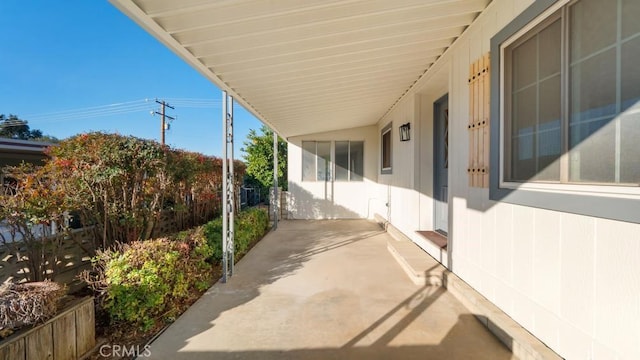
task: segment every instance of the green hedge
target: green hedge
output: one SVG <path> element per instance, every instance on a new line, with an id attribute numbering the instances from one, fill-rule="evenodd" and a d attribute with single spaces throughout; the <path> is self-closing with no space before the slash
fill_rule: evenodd
<path id="1" fill-rule="evenodd" d="M 235 228 L 235 252 L 234 257 L 237 259 L 248 251 L 251 244 L 264 235 L 269 225 L 268 215 L 266 209 L 250 208 L 237 214 L 234 220 Z M 217 218 L 203 226 L 204 234 L 213 253 L 212 259 L 218 263 L 222 260 L 222 218 Z"/>
<path id="2" fill-rule="evenodd" d="M 221 246 L 222 238 L 222 219 L 216 219 L 200 227 L 180 233 L 170 238 L 164 238 L 142 241 L 135 241 L 116 250 L 102 251 L 94 261 L 94 274 L 85 273 L 83 277 L 97 289 L 101 289 L 104 296 L 104 307 L 113 322 L 126 322 L 140 327 L 144 330 L 149 329 L 159 321 L 173 318 L 178 315 L 189 298 L 195 296 L 208 287 L 211 283 L 212 267 L 211 262 L 220 262 L 222 258 Z M 268 227 L 268 213 L 263 209 L 249 209 L 238 214 L 235 220 L 236 229 L 235 244 L 236 259 L 247 252 L 250 245 L 264 234 Z"/>

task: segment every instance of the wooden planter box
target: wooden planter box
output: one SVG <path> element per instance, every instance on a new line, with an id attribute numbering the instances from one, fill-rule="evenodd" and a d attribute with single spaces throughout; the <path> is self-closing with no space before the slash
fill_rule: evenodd
<path id="1" fill-rule="evenodd" d="M 28 329 L 22 330 L 0 342 L 0 360 L 35 360 L 39 359 L 56 360 L 77 360 L 92 350 L 95 345 L 95 321 L 94 304 L 92 296 L 74 301 L 57 315 L 43 324 Z"/>

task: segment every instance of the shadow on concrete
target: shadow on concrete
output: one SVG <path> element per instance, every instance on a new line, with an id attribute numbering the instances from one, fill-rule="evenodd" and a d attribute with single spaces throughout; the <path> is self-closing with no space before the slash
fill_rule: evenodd
<path id="1" fill-rule="evenodd" d="M 354 347 L 359 342 L 365 338 L 403 308 L 411 308 L 411 311 L 395 324 L 373 343 L 373 347 L 386 345 L 398 335 L 436 300 L 447 290 L 441 287 L 436 288 L 431 295 L 429 293 L 432 287 L 428 286 L 420 289 L 395 307 L 389 311 L 355 337 L 345 344 L 342 348 L 346 349 Z"/>
<path id="2" fill-rule="evenodd" d="M 292 257 L 301 261 L 307 258 L 340 248 L 364 240 L 380 234 L 377 232 L 372 232 L 359 236 L 354 236 L 341 241 L 323 246 L 318 247 L 311 249 L 299 254 L 296 254 Z"/>
<path id="3" fill-rule="evenodd" d="M 480 325 L 474 316 L 467 314 L 455 315 L 444 323 L 425 318 L 425 313 L 447 290 L 438 286 L 424 286 L 414 291 L 386 251 L 384 231 L 377 224 L 360 220 L 297 220 L 282 222 L 277 231 L 271 232 L 244 257 L 236 267 L 237 273 L 225 284 L 216 284 L 153 343 L 151 359 L 462 359 L 467 359 L 471 353 L 475 359 L 510 359 L 510 353 Z M 425 320 L 441 329 L 430 333 L 425 330 Z M 367 294 L 356 284 L 363 281 L 373 284 L 366 288 Z M 385 304 L 370 312 L 369 302 Z M 331 262 L 331 268 L 319 267 L 318 261 Z M 370 270 L 366 261 L 373 261 L 379 268 Z M 475 348 L 482 349 L 488 346 L 492 351 L 474 353 Z M 361 294 L 362 300 L 352 300 L 353 293 Z M 340 289 L 331 284 L 337 277 Z M 382 279 L 385 273 L 392 273 L 392 278 Z M 355 315 L 360 311 L 367 311 L 368 316 Z M 403 291 L 388 296 L 385 291 Z M 300 271 L 303 279 L 293 276 Z M 335 312 L 335 306 L 341 307 L 341 311 Z"/>
<path id="4" fill-rule="evenodd" d="M 491 360 L 503 360 L 512 359 L 513 357 L 506 348 L 498 355 L 495 351 L 489 352 L 482 351 L 486 345 L 481 343 L 474 334 L 470 334 L 468 330 L 470 323 L 478 323 L 474 315 L 460 315 L 457 322 L 439 343 L 431 345 L 392 345 L 385 342 L 393 338 L 393 333 L 387 334 L 383 337 L 385 341 L 366 346 L 345 346 L 338 348 L 316 348 L 255 350 L 235 351 L 193 351 L 174 353 L 166 358 L 177 359 L 197 359 L 236 360 L 240 359 L 281 360 L 285 359 L 296 360 L 354 359 L 360 360 L 378 359 L 382 360 L 395 359 L 409 360 L 440 359 L 454 360 L 458 359 Z M 398 323 L 394 331 L 406 325 Z M 251 334 L 247 334 L 247 338 L 251 338 Z M 419 306 L 428 306 L 421 303 Z"/>
<path id="5" fill-rule="evenodd" d="M 215 284 L 173 324 L 162 335 L 171 335 L 173 343 L 179 339 L 183 346 L 188 344 L 190 338 L 216 326 L 215 321 L 223 312 L 246 304 L 260 295 L 261 288 L 293 274 L 305 264 L 312 257 L 356 243 L 385 232 L 375 224 L 360 220 L 296 220 L 287 222 L 287 227 L 282 222 L 277 230 L 271 232 L 240 260 L 236 267 L 236 273 L 230 277 L 226 284 L 219 282 Z M 188 332 L 172 330 L 177 326 L 183 331 L 187 323 Z M 207 309 L 206 313 L 202 313 L 202 308 Z M 300 236 L 291 236 L 291 232 Z M 313 226 L 313 231 L 309 230 Z"/>

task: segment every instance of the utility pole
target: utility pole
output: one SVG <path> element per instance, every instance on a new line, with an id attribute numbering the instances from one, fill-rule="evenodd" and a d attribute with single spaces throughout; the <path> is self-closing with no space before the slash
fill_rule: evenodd
<path id="1" fill-rule="evenodd" d="M 171 109 L 176 109 L 164 101 L 165 100 L 160 101 L 156 99 L 155 102 L 161 105 L 161 110 L 160 112 L 156 111 L 153 113 L 160 115 L 161 117 L 161 144 L 165 146 L 165 131 L 166 131 L 168 127 L 166 121 L 166 119 L 173 120 L 175 120 L 175 118 L 168 115 L 166 115 L 165 108 L 167 107 Z"/>

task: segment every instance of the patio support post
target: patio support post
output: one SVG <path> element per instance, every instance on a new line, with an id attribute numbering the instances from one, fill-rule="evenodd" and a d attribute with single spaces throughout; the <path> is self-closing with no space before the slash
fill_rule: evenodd
<path id="1" fill-rule="evenodd" d="M 278 212 L 279 208 L 278 203 L 279 205 L 278 190 L 278 136 L 274 129 L 273 134 L 273 172 L 274 176 L 273 180 L 274 186 L 273 207 L 274 215 L 274 219 L 273 230 L 277 229 L 278 221 Z"/>
<path id="2" fill-rule="evenodd" d="M 227 234 L 228 234 L 227 243 L 227 248 L 229 267 L 229 276 L 233 275 L 235 262 L 234 257 L 235 251 L 235 221 L 234 221 L 236 206 L 234 163 L 234 135 L 233 131 L 234 101 L 231 95 L 228 102 L 228 136 L 227 145 L 229 148 L 229 158 L 228 191 L 228 208 L 229 214 Z"/>
<path id="3" fill-rule="evenodd" d="M 223 219 L 222 230 L 222 282 L 226 284 L 227 276 L 233 275 L 234 265 L 234 214 L 235 208 L 233 154 L 233 97 L 229 96 L 226 91 L 223 91 L 222 107 L 223 115 L 223 140 L 222 163 L 222 215 Z"/>

